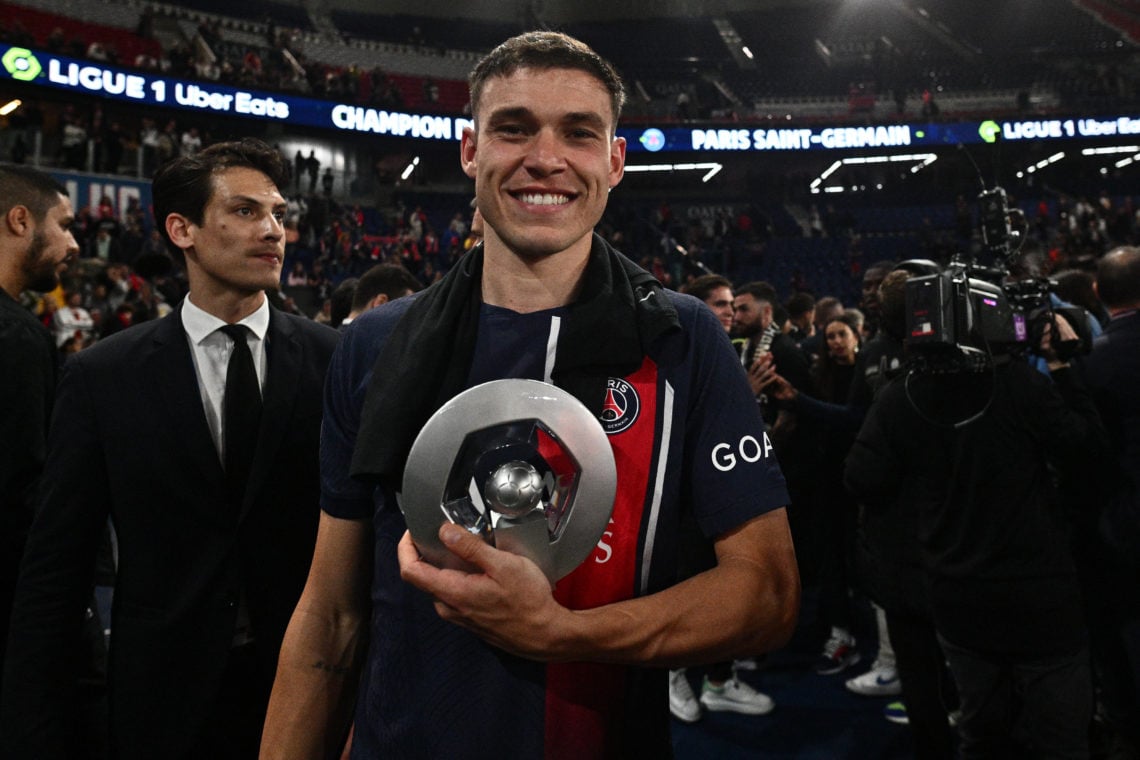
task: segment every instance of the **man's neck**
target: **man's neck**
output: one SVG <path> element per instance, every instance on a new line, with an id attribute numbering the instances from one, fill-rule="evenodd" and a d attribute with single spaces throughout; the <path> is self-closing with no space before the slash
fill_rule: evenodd
<path id="1" fill-rule="evenodd" d="M 14 266 L 6 266 L 12 263 L 9 259 L 10 255 L 6 255 L 0 262 L 5 266 L 0 266 L 0 289 L 3 289 L 8 295 L 14 299 L 18 299 L 19 295 L 26 289 L 26 283 L 20 275 L 18 268 Z"/>
<path id="2" fill-rule="evenodd" d="M 192 283 L 187 297 L 198 308 L 230 324 L 235 324 L 256 311 L 262 304 L 266 297 L 262 290 L 252 294 L 242 294 L 228 293 L 214 294 L 207 290 L 194 290 Z"/>
<path id="3" fill-rule="evenodd" d="M 523 313 L 529 313 L 569 305 L 577 296 L 589 258 L 591 241 L 586 237 L 586 244 L 557 253 L 535 258 L 527 258 L 510 251 L 500 242 L 486 241 L 482 280 L 482 298 L 485 303 Z"/>

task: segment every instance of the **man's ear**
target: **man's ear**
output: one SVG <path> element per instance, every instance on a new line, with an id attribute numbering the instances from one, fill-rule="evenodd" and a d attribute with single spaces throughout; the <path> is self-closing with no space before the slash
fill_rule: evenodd
<path id="1" fill-rule="evenodd" d="M 5 226 L 8 233 L 17 237 L 23 237 L 34 232 L 35 228 L 34 218 L 26 206 L 17 204 L 11 208 L 5 216 Z"/>
<path id="2" fill-rule="evenodd" d="M 198 227 L 182 214 L 172 213 L 167 216 L 165 223 L 165 228 L 168 235 L 173 244 L 185 252 L 194 245 L 194 232 Z"/>
<path id="3" fill-rule="evenodd" d="M 371 300 L 368 305 L 367 309 L 372 309 L 377 307 L 388 302 L 389 299 L 387 295 L 388 294 L 380 293 Z"/>
<path id="4" fill-rule="evenodd" d="M 609 186 L 611 189 L 617 186 L 623 178 L 624 174 L 627 143 L 626 138 L 620 137 L 616 137 L 611 141 L 610 152 L 610 161 Z"/>
<path id="5" fill-rule="evenodd" d="M 465 127 L 461 139 L 461 165 L 463 170 L 468 177 L 474 179 L 476 174 L 476 138 L 474 130 L 470 127 Z"/>

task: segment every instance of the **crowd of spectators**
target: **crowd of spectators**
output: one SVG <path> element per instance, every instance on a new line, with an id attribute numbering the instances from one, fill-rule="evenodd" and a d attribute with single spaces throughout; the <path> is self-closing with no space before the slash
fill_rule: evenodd
<path id="1" fill-rule="evenodd" d="M 296 173 L 286 191 L 286 262 L 279 290 L 272 295 L 277 307 L 324 322 L 335 323 L 335 291 L 379 264 L 399 264 L 425 286 L 440 278 L 476 241 L 471 229 L 472 208 L 467 200 L 456 200 L 445 225 L 437 223 L 439 207 L 426 208 L 414 194 L 396 197 L 391 205 L 376 209 L 345 202 L 323 186 L 317 191 L 320 163 L 300 152 L 287 162 Z M 54 334 L 59 352 L 67 355 L 135 323 L 165 316 L 186 294 L 186 276 L 155 230 L 145 234 L 145 211 L 136 201 L 121 209 L 107 196 L 94 208 L 80 208 L 75 223 L 82 256 L 59 290 L 30 305 Z M 1026 210 L 1023 248 L 1037 260 L 1042 274 L 1055 276 L 1061 297 L 1086 308 L 1099 321 L 1107 316 L 1090 284 L 1098 261 L 1112 247 L 1140 243 L 1140 213 L 1132 197 L 1104 194 L 1011 200 L 1012 205 Z M 598 231 L 671 288 L 685 289 L 721 261 L 743 260 L 746 251 L 771 242 L 771 224 L 754 210 L 733 215 L 726 209 L 700 221 L 677 220 L 669 203 L 662 201 L 648 214 L 614 203 Z M 773 318 L 812 370 L 803 391 L 832 404 L 843 404 L 853 380 L 853 360 L 879 328 L 881 318 L 873 286 L 854 299 L 848 292 L 831 292 L 802 276 L 788 281 L 765 284 L 774 302 Z M 857 658 L 835 655 L 856 650 L 849 600 L 860 593 L 858 577 L 842 560 L 856 531 L 853 504 L 844 522 L 813 518 L 793 520 L 806 583 L 819 585 L 835 603 L 827 621 L 834 627 L 821 655 L 841 665 L 835 672 L 853 673 Z M 876 237 L 860 233 L 859 211 L 825 208 L 797 232 L 801 237 L 845 240 L 854 263 L 876 258 Z M 981 235 L 971 204 L 960 198 L 956 227 L 917 237 L 916 255 L 942 262 L 955 251 L 982 253 Z M 831 488 L 814 487 L 802 503 L 832 505 L 849 498 L 836 486 L 850 436 L 832 437 L 798 469 Z M 168 145 L 156 147 L 154 161 L 199 149 L 203 136 L 170 122 L 162 127 Z M 850 267 L 847 275 L 855 285 L 895 264 L 891 261 Z M 826 305 L 831 316 L 821 324 L 810 317 Z M 737 272 L 725 270 L 737 287 L 745 284 Z M 872 672 L 883 669 L 877 659 Z"/>

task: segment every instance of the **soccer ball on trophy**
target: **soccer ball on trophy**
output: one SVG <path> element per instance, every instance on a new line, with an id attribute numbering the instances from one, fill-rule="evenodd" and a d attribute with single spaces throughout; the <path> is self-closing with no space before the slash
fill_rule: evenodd
<path id="1" fill-rule="evenodd" d="M 541 505 L 543 482 L 536 468 L 528 463 L 515 460 L 500 465 L 487 480 L 483 495 L 491 509 L 508 518 L 517 518 L 529 513 Z"/>

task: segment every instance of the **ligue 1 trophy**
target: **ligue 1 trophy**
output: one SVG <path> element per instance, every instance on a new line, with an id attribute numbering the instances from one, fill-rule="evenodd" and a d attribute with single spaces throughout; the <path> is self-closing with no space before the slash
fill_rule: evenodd
<path id="1" fill-rule="evenodd" d="M 437 534 L 445 520 L 458 524 L 495 547 L 533 559 L 552 582 L 564 577 L 589 556 L 609 523 L 616 489 L 616 466 L 607 437 L 599 422 L 583 404 L 562 388 L 532 380 L 509 379 L 489 382 L 470 389 L 451 399 L 428 420 L 413 444 L 406 463 L 400 504 L 412 537 L 421 554 L 436 566 L 462 568 L 461 562 L 442 545 Z"/>

